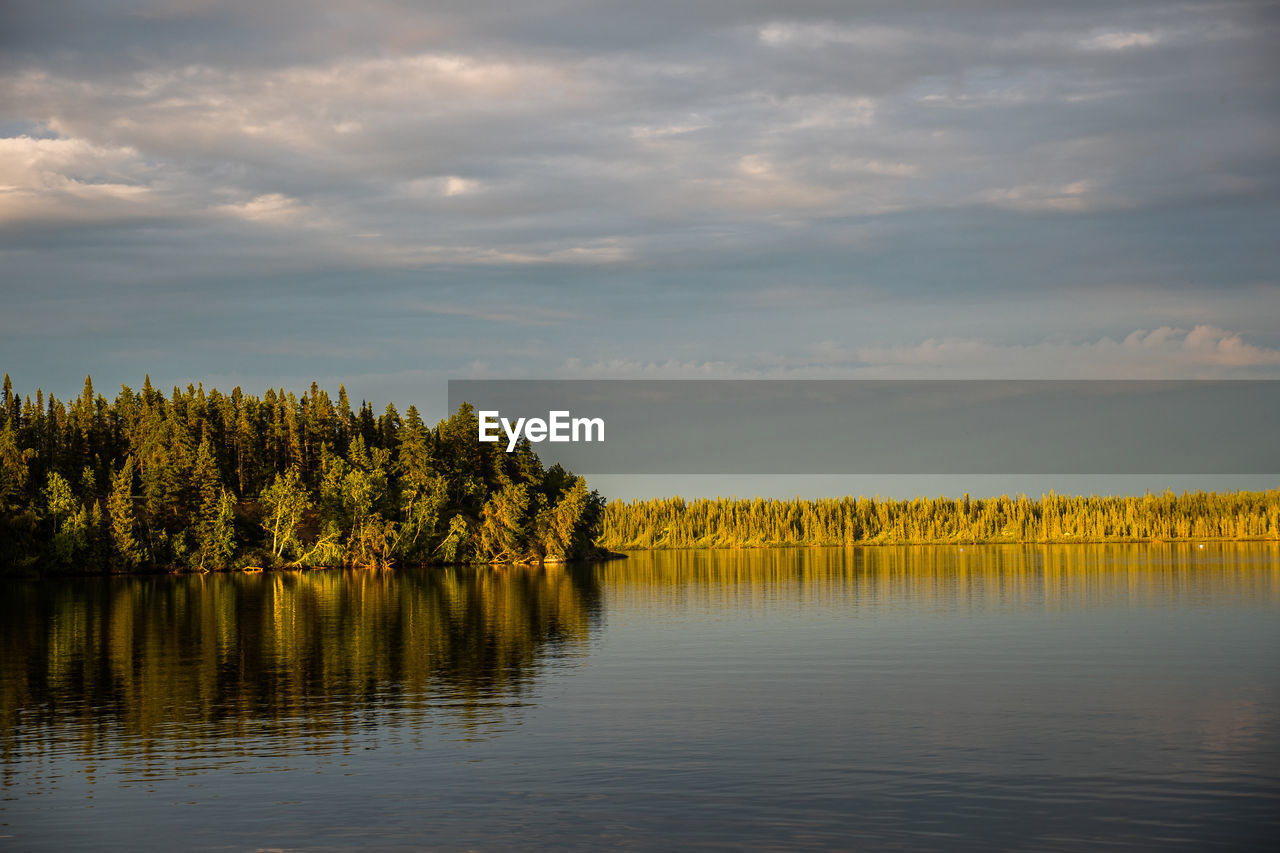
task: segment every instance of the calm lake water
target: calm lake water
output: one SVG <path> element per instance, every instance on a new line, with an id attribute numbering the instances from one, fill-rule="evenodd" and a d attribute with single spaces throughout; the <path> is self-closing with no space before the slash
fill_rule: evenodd
<path id="1" fill-rule="evenodd" d="M 275 850 L 354 848 L 512 849 L 695 848 L 1093 849 L 1100 843 L 1146 849 L 1258 848 L 1280 837 L 1280 549 L 1260 545 L 919 548 L 652 553 L 591 567 L 0 581 L 0 850 L 139 849 Z"/>

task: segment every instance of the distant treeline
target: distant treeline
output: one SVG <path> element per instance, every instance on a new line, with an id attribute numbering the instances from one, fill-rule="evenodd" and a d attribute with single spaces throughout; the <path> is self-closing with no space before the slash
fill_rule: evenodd
<path id="1" fill-rule="evenodd" d="M 302 395 L 271 389 L 260 397 L 189 386 L 166 397 L 146 380 L 139 392 L 125 386 L 111 403 L 86 380 L 82 396 L 68 403 L 36 391 L 35 400 L 15 394 L 6 374 L 0 404 L 0 567 L 15 570 L 125 571 L 160 568 L 207 570 L 254 566 L 386 566 L 396 564 L 541 561 L 579 558 L 591 554 L 604 502 L 583 480 L 555 465 L 545 470 L 527 443 L 510 454 L 496 444 L 479 444 L 475 411 L 467 405 L 432 429 L 411 405 L 402 418 L 393 404 L 377 417 L 367 401 L 354 411 L 342 386 L 336 402 L 315 384 Z"/>
<path id="2" fill-rule="evenodd" d="M 704 499 L 689 501 L 678 498 L 609 503 L 604 512 L 601 546 L 623 549 L 885 544 L 1040 542 L 1046 543 L 1202 539 L 1253 540 L 1280 539 L 1280 489 L 1257 492 L 1149 494 L 1139 497 L 1078 497 L 1049 494 L 1033 500 L 1025 496 L 986 498 L 919 498 L 906 500 L 854 497 L 816 500 Z"/>

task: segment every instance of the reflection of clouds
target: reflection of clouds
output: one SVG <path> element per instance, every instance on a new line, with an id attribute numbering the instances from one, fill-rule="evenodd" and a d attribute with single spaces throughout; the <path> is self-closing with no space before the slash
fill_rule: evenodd
<path id="1" fill-rule="evenodd" d="M 1234 700 L 1214 703 L 1201 711 L 1200 726 L 1201 748 L 1209 758 L 1227 762 L 1227 767 L 1240 754 L 1254 752 L 1261 746 L 1269 733 L 1268 727 L 1274 722 L 1261 702 L 1246 700 Z"/>

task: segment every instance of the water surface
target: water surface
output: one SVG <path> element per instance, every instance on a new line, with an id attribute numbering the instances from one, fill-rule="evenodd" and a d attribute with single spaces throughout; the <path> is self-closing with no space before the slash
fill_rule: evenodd
<path id="1" fill-rule="evenodd" d="M 1240 545 L 817 549 L 641 553 L 622 561 L 586 567 L 0 580 L 0 849 L 322 849 L 701 848 L 1090 849 L 1102 843 L 1138 848 L 1254 848 L 1280 835 L 1280 551 L 1275 544 Z"/>

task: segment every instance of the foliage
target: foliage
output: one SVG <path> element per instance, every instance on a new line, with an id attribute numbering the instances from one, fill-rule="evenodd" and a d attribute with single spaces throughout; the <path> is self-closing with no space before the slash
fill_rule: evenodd
<path id="1" fill-rule="evenodd" d="M 306 512 L 311 509 L 311 502 L 296 465 L 283 474 L 276 474 L 272 484 L 264 489 L 259 499 L 261 527 L 270 538 L 269 543 L 271 555 L 278 560 L 297 549 L 300 544 L 297 537 L 299 527 Z"/>
<path id="2" fill-rule="evenodd" d="M 1007 495 L 993 498 L 918 498 L 907 500 L 853 497 L 812 500 L 704 499 L 687 502 L 680 498 L 611 503 L 605 508 L 600 545 L 610 548 L 757 547 L 762 546 L 1008 542 L 1079 542 L 1214 539 L 1280 539 L 1280 489 L 1257 492 L 1150 494 L 1136 497 L 1043 495 L 1037 500 Z"/>
<path id="3" fill-rule="evenodd" d="M 99 571 L 175 568 L 205 571 L 250 564 L 373 567 L 434 562 L 524 562 L 589 557 L 600 520 L 601 498 L 557 465 L 546 471 L 526 441 L 511 454 L 502 446 L 478 443 L 476 412 L 467 405 L 431 429 L 412 405 L 402 417 L 392 404 L 378 417 L 367 401 L 355 412 L 343 387 L 335 403 L 316 383 L 300 396 L 277 389 L 255 398 L 236 387 L 229 395 L 195 385 L 164 395 L 147 378 L 139 392 L 124 385 L 113 402 L 95 393 L 88 377 L 81 395 L 68 404 L 37 390 L 35 399 L 18 397 L 7 380 L 0 408 L 0 569 Z"/>
<path id="4" fill-rule="evenodd" d="M 134 509 L 134 459 L 129 455 L 122 466 L 111 478 L 111 490 L 107 498 L 110 523 L 110 537 L 112 545 L 112 565 L 129 570 L 143 562 L 146 557 L 136 536 L 137 525 Z"/>

